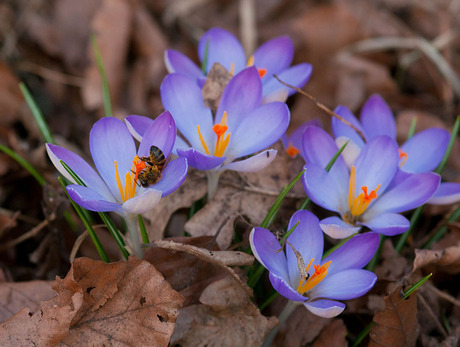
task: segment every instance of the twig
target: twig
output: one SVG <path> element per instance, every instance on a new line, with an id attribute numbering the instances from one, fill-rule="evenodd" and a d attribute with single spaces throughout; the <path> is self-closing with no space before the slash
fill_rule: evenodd
<path id="1" fill-rule="evenodd" d="M 18 65 L 18 70 L 29 72 L 36 75 L 48 80 L 67 85 L 79 87 L 83 87 L 84 79 L 80 77 L 68 75 L 54 70 L 52 70 L 34 63 L 29 62 L 25 62 Z"/>
<path id="2" fill-rule="evenodd" d="M 363 139 L 364 142 L 367 142 L 366 139 L 361 131 L 352 124 L 342 117 L 336 113 L 331 110 L 323 104 L 321 103 L 313 96 L 299 88 L 296 87 L 288 84 L 284 82 L 275 74 L 276 75 L 273 75 L 279 82 L 286 86 L 295 90 L 301 94 L 307 97 L 314 102 L 317 106 L 328 114 L 332 117 L 334 117 L 338 119 L 345 124 L 350 127 L 357 132 L 359 136 Z"/>
<path id="3" fill-rule="evenodd" d="M 36 235 L 52 221 L 55 220 L 56 216 L 53 212 L 48 218 L 44 220 L 35 227 L 33 228 L 29 231 L 15 239 L 12 240 L 1 246 L 0 245 L 0 250 L 7 249 L 13 247 L 22 242 Z"/>
<path id="4" fill-rule="evenodd" d="M 455 299 L 455 298 L 448 294 L 440 290 L 434 286 L 430 284 L 429 283 L 428 288 L 431 290 L 437 295 L 442 298 L 448 301 L 457 306 L 460 306 L 460 300 Z"/>
<path id="5" fill-rule="evenodd" d="M 229 266 L 243 266 L 250 265 L 254 262 L 254 257 L 243 252 L 225 251 L 212 251 L 191 245 L 179 243 L 178 242 L 163 240 L 158 240 L 148 244 L 141 245 L 141 247 L 158 247 L 175 251 L 184 252 L 195 256 L 200 259 L 211 263 L 219 267 L 229 273 L 229 274 L 245 291 L 251 298 L 252 295 L 252 291 Z"/>
<path id="6" fill-rule="evenodd" d="M 434 313 L 431 308 L 421 294 L 419 292 L 418 299 L 419 299 L 421 303 L 427 311 L 430 316 L 433 320 L 439 331 L 446 339 L 448 336 L 445 330 Z"/>
<path id="7" fill-rule="evenodd" d="M 380 51 L 392 49 L 418 49 L 433 63 L 444 78 L 452 87 L 457 97 L 460 97 L 460 80 L 455 72 L 439 51 L 433 44 L 422 38 L 408 38 L 386 37 L 381 37 L 372 39 L 360 41 L 348 47 L 341 55 L 343 57 L 351 54 L 358 53 L 376 51 Z"/>

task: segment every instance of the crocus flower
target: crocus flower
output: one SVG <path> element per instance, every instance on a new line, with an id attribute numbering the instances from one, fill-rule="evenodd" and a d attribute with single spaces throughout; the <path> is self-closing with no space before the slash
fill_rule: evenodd
<path id="1" fill-rule="evenodd" d="M 303 137 L 303 149 L 306 159 L 306 171 L 303 177 L 304 187 L 310 199 L 317 204 L 329 210 L 338 212 L 341 217 L 335 216 L 329 217 L 321 221 L 321 227 L 325 233 L 334 238 L 345 238 L 359 231 L 363 225 L 376 232 L 390 236 L 399 234 L 407 230 L 410 225 L 409 221 L 399 213 L 412 209 L 426 202 L 435 192 L 438 188 L 441 176 L 430 172 L 412 174 L 408 178 L 397 184 L 390 186 L 397 172 L 400 161 L 397 142 L 386 135 L 375 136 L 362 148 L 349 169 L 343 157 L 339 156 L 328 172 L 324 169 L 338 150 L 336 143 L 324 130 L 316 127 L 307 127 Z"/>
<path id="2" fill-rule="evenodd" d="M 176 135 L 176 127 L 173 119 L 169 112 L 163 112 L 145 131 L 144 136 L 137 151 L 133 138 L 125 124 L 120 120 L 110 117 L 101 119 L 94 124 L 91 130 L 89 138 L 91 154 L 97 171 L 78 155 L 64 148 L 50 144 L 46 145 L 48 155 L 55 166 L 61 174 L 75 184 L 67 185 L 67 191 L 73 201 L 85 209 L 100 212 L 114 211 L 130 221 L 137 214 L 141 214 L 153 208 L 161 198 L 176 190 L 186 177 L 188 166 L 185 158 L 174 159 L 166 165 L 158 182 L 145 188 L 140 185 L 137 179 L 138 174 L 145 168 L 145 164 L 138 159 L 143 156 L 149 156 L 151 145 L 159 148 L 167 159 L 172 150 Z M 78 175 L 86 186 L 78 185 L 61 164 L 60 159 L 64 162 Z"/>
<path id="3" fill-rule="evenodd" d="M 226 30 L 219 28 L 212 28 L 201 37 L 198 46 L 198 53 L 201 64 L 206 59 L 205 73 L 186 56 L 175 50 L 166 50 L 165 55 L 165 64 L 170 73 L 181 73 L 194 80 L 202 87 L 206 76 L 214 63 L 219 63 L 227 69 L 232 75 L 237 74 L 248 66 L 256 65 L 263 85 L 263 102 L 276 101 L 285 101 L 289 95 L 295 93 L 294 89 L 287 88 L 276 80 L 272 75 L 277 74 L 281 80 L 291 85 L 302 88 L 311 76 L 312 66 L 306 63 L 299 64 L 291 67 L 294 53 L 293 43 L 289 37 L 283 36 L 275 38 L 261 45 L 247 61 L 244 50 L 235 36 Z"/>
<path id="4" fill-rule="evenodd" d="M 303 158 L 302 149 L 302 137 L 304 132 L 307 127 L 312 126 L 316 126 L 320 127 L 321 125 L 319 119 L 314 119 L 314 120 L 302 123 L 301 125 L 294 129 L 294 130 L 289 136 L 286 132 L 281 138 L 281 140 L 284 147 L 289 156 L 296 157 L 299 153 Z"/>
<path id="5" fill-rule="evenodd" d="M 336 316 L 344 310 L 345 304 L 336 300 L 345 300 L 357 298 L 367 293 L 373 286 L 377 279 L 374 273 L 362 269 L 372 258 L 379 244 L 379 236 L 375 233 L 367 233 L 354 236 L 339 248 L 323 259 L 323 248 L 324 238 L 317 217 L 307 210 L 300 210 L 293 215 L 288 226 L 288 231 L 297 223 L 299 223 L 295 229 L 287 239 L 284 253 L 277 238 L 269 231 L 258 226 L 252 230 L 250 236 L 250 243 L 253 253 L 257 259 L 269 272 L 269 278 L 274 288 L 287 299 L 304 304 L 307 309 L 316 315 L 328 318 Z"/>
<path id="6" fill-rule="evenodd" d="M 396 184 L 407 178 L 410 174 L 434 171 L 440 163 L 448 145 L 450 136 L 447 130 L 440 128 L 429 128 L 416 134 L 399 147 L 399 153 L 400 159 L 398 172 L 392 185 Z M 360 121 L 344 106 L 337 107 L 335 112 L 348 121 L 361 131 L 367 141 L 379 135 L 386 135 L 396 140 L 396 125 L 393 113 L 387 104 L 379 95 L 375 94 L 368 98 L 361 111 Z M 333 134 L 339 146 L 350 138 L 351 142 L 345 152 L 346 157 L 351 163 L 364 145 L 364 141 L 356 131 L 338 119 L 332 118 L 332 125 Z M 460 183 L 441 183 L 437 191 L 427 203 L 440 204 L 447 204 L 460 200 Z"/>
<path id="7" fill-rule="evenodd" d="M 233 77 L 224 90 L 215 117 L 213 117 L 212 111 L 204 105 L 200 87 L 186 76 L 176 73 L 167 75 L 161 86 L 161 96 L 164 107 L 170 111 L 176 122 L 178 129 L 188 143 L 182 140 L 176 145 L 178 155 L 186 157 L 190 166 L 200 170 L 208 170 L 208 180 L 215 182 L 209 186 L 208 194 L 212 195 L 219 174 L 224 170 L 231 170 L 249 172 L 257 171 L 263 168 L 273 160 L 276 154 L 276 150 L 270 149 L 245 159 L 234 161 L 264 149 L 278 140 L 286 130 L 290 119 L 290 114 L 286 104 L 279 102 L 272 102 L 260 106 L 262 89 L 260 78 L 255 67 L 249 67 Z M 138 116 L 131 116 L 126 119 L 135 136 L 142 136 L 143 128 L 149 121 Z"/>

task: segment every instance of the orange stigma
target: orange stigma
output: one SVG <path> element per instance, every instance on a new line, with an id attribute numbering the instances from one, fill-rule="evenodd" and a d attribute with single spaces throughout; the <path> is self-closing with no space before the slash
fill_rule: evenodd
<path id="1" fill-rule="evenodd" d="M 213 132 L 216 134 L 217 138 L 215 146 L 214 152 L 215 153 L 211 154 L 205 140 L 202 135 L 200 129 L 199 125 L 197 125 L 197 130 L 199 137 L 201 143 L 206 154 L 213 155 L 218 157 L 222 157 L 228 145 L 230 138 L 231 133 L 227 133 L 228 129 L 227 122 L 227 113 L 225 110 L 221 121 L 219 124 L 215 124 L 212 128 Z"/>
<path id="2" fill-rule="evenodd" d="M 348 221 L 353 224 L 355 217 L 357 217 L 364 213 L 368 206 L 373 200 L 377 198 L 377 193 L 381 185 L 379 184 L 375 189 L 368 193 L 368 187 L 366 186 L 361 187 L 362 193 L 355 197 L 356 183 L 356 179 L 355 168 L 353 165 L 352 167 L 350 175 L 349 191 L 348 202 L 351 220 Z"/>
<path id="3" fill-rule="evenodd" d="M 299 148 L 298 150 L 295 146 L 294 147 L 290 141 L 288 147 L 286 150 L 287 154 L 292 157 L 294 157 L 300 152 Z"/>
<path id="4" fill-rule="evenodd" d="M 403 152 L 399 147 L 398 149 L 400 162 L 399 165 L 401 168 L 404 165 L 408 158 L 408 154 L 405 152 Z"/>
<path id="5" fill-rule="evenodd" d="M 263 78 L 266 74 L 267 70 L 264 68 L 257 68 L 260 78 Z M 254 65 L 254 56 L 250 56 L 247 63 L 247 67 Z"/>
<path id="6" fill-rule="evenodd" d="M 138 158 L 137 154 L 133 161 L 133 163 L 134 167 L 133 167 L 135 174 L 134 180 L 137 181 L 139 173 L 144 169 L 146 168 L 146 165 L 144 161 L 139 160 L 139 156 Z"/>
<path id="7" fill-rule="evenodd" d="M 137 179 L 139 174 L 145 167 L 145 163 L 141 161 L 139 164 L 139 157 L 136 155 L 133 161 L 132 171 L 126 171 L 125 177 L 124 186 L 121 180 L 118 170 L 117 161 L 114 161 L 115 176 L 121 199 L 123 203 L 129 199 L 134 198 L 137 186 Z"/>
<path id="8" fill-rule="evenodd" d="M 302 294 L 302 295 L 310 290 L 320 283 L 327 275 L 327 270 L 331 263 L 330 261 L 322 265 L 313 265 L 314 269 L 314 273 L 306 278 L 301 278 L 297 289 L 298 293 Z M 310 267 L 315 259 L 311 259 L 309 263 L 306 268 L 306 272 L 308 273 Z"/>

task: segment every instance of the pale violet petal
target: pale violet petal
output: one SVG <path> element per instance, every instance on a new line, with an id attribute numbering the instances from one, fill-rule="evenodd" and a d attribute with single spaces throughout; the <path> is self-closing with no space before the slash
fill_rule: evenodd
<path id="1" fill-rule="evenodd" d="M 358 232 L 361 228 L 360 226 L 356 227 L 349 224 L 345 222 L 340 218 L 336 216 L 331 216 L 333 217 L 328 217 L 320 221 L 320 226 L 324 233 L 332 238 L 337 239 L 343 239 L 348 237 Z"/>
<path id="2" fill-rule="evenodd" d="M 256 172 L 261 170 L 270 164 L 275 158 L 277 154 L 277 150 L 271 149 L 264 151 L 246 159 L 232 162 L 223 166 L 220 170 L 230 170 L 242 172 Z"/>
<path id="3" fill-rule="evenodd" d="M 342 313 L 345 308 L 345 304 L 337 301 L 324 299 L 318 299 L 313 301 L 309 300 L 304 302 L 305 307 L 312 313 L 318 316 L 325 318 L 332 318 Z"/>
<path id="4" fill-rule="evenodd" d="M 124 202 L 122 206 L 124 212 L 128 214 L 142 214 L 152 209 L 157 205 L 160 200 L 162 196 L 162 192 L 151 188 L 148 188 L 143 190 L 140 194 Z"/>

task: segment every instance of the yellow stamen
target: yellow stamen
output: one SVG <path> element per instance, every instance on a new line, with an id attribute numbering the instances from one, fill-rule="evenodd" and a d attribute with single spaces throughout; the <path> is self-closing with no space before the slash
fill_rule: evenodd
<path id="1" fill-rule="evenodd" d="M 115 173 L 117 184 L 122 202 L 124 202 L 134 197 L 136 190 L 137 186 L 136 181 L 139 174 L 145 167 L 145 162 L 144 164 L 138 163 L 139 159 L 137 155 L 133 161 L 132 171 L 127 171 L 125 175 L 125 185 L 122 184 L 118 171 L 117 161 L 114 161 Z"/>
<path id="2" fill-rule="evenodd" d="M 257 69 L 259 74 L 260 78 L 263 78 L 265 75 L 267 71 L 265 68 L 259 68 Z M 250 56 L 247 63 L 247 67 L 254 65 L 254 56 Z"/>
<path id="3" fill-rule="evenodd" d="M 217 138 L 214 153 L 215 156 L 222 157 L 229 142 L 230 138 L 230 133 L 228 133 L 225 137 L 225 133 L 226 133 L 228 129 L 228 126 L 226 125 L 227 121 L 227 113 L 225 110 L 220 124 L 216 124 L 213 126 L 213 130 L 217 136 Z"/>
<path id="4" fill-rule="evenodd" d="M 355 168 L 353 165 L 350 174 L 349 191 L 348 200 L 349 210 L 352 217 L 357 217 L 364 213 L 367 208 L 372 201 L 377 198 L 377 193 L 381 185 L 379 184 L 375 189 L 368 193 L 368 188 L 365 186 L 361 187 L 362 193 L 355 198 L 356 183 L 356 179 Z"/>
<path id="5" fill-rule="evenodd" d="M 209 155 L 210 153 L 206 144 L 204 140 L 200 131 L 200 129 L 199 125 L 197 125 L 197 129 L 200 140 L 203 147 L 206 153 L 207 154 Z"/>
<path id="6" fill-rule="evenodd" d="M 247 67 L 249 67 L 253 65 L 254 65 L 254 56 L 252 56 L 254 55 L 250 56 L 247 63 Z"/>
<path id="7" fill-rule="evenodd" d="M 229 72 L 232 77 L 234 74 L 235 67 L 235 63 L 231 62 L 233 63 L 231 63 L 230 72 Z"/>
<path id="8" fill-rule="evenodd" d="M 315 270 L 313 274 L 307 278 L 302 278 L 299 283 L 297 290 L 300 294 L 304 294 L 313 288 L 321 282 L 325 278 L 327 274 L 327 270 L 331 263 L 330 261 L 320 266 L 318 265 L 313 265 Z M 314 259 L 311 260 L 306 268 L 307 273 Z"/>
<path id="9" fill-rule="evenodd" d="M 119 176 L 117 164 L 117 161 L 114 161 L 115 171 L 116 178 L 119 191 L 120 191 L 121 198 L 124 203 L 125 200 L 123 191 L 123 187 Z"/>

